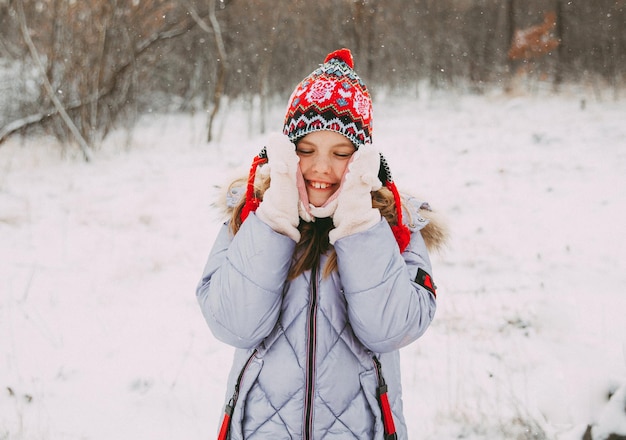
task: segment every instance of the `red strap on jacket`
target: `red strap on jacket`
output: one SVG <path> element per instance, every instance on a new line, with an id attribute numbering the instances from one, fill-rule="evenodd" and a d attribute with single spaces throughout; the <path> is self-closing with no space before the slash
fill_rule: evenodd
<path id="1" fill-rule="evenodd" d="M 380 404 L 384 427 L 386 440 L 393 440 L 397 439 L 397 436 L 394 421 L 387 394 L 387 387 L 388 386 L 384 385 L 378 388 L 378 395 Z"/>
<path id="2" fill-rule="evenodd" d="M 388 389 L 382 374 L 382 367 L 379 360 L 374 356 L 373 358 L 376 368 L 379 385 L 377 389 L 377 395 L 381 411 L 382 418 L 385 434 L 385 440 L 397 440 L 397 435 L 392 413 L 387 393 Z"/>
<path id="3" fill-rule="evenodd" d="M 218 435 L 218 440 L 226 440 L 228 437 L 230 429 L 232 415 L 239 396 L 239 388 L 241 384 L 244 374 L 251 363 L 254 357 L 256 356 L 257 350 L 255 349 L 250 356 L 240 372 L 240 373 L 236 382 L 234 392 L 228 404 L 226 405 L 224 417 Z"/>
<path id="4" fill-rule="evenodd" d="M 230 423 L 233 410 L 233 406 L 230 404 L 228 404 L 225 409 L 225 412 L 221 427 L 218 436 L 218 440 L 226 440 L 229 432 L 230 427 Z"/>

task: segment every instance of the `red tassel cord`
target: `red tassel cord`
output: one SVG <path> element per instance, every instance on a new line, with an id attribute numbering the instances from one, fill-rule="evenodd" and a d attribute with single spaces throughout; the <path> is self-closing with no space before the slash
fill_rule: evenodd
<path id="1" fill-rule="evenodd" d="M 259 198 L 255 196 L 255 190 L 254 186 L 256 175 L 256 171 L 259 165 L 267 162 L 267 158 L 262 153 L 255 157 L 252 163 L 247 183 L 246 197 L 246 201 L 242 209 L 240 216 L 242 222 L 246 219 L 250 212 L 254 212 L 260 204 Z"/>
<path id="2" fill-rule="evenodd" d="M 403 222 L 402 207 L 400 195 L 393 181 L 387 181 L 385 185 L 393 194 L 396 207 L 397 217 L 397 224 L 391 227 L 392 231 L 400 249 L 401 254 L 406 249 L 410 242 L 411 236 L 410 230 L 408 228 Z"/>

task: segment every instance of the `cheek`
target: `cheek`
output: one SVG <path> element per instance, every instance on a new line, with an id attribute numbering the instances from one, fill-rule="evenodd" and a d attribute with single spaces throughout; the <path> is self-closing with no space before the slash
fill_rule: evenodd
<path id="1" fill-rule="evenodd" d="M 300 171 L 301 171 L 303 175 L 310 166 L 309 164 L 310 160 L 310 159 L 302 157 L 300 157 L 299 165 Z"/>
<path id="2" fill-rule="evenodd" d="M 349 161 L 345 160 L 344 160 L 337 162 L 334 168 L 335 175 L 342 178 L 347 169 Z"/>

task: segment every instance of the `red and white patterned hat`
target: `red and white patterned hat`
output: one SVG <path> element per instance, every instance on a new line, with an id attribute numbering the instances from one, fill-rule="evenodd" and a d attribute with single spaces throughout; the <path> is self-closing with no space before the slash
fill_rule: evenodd
<path id="1" fill-rule="evenodd" d="M 284 132 L 289 138 L 294 143 L 307 134 L 319 130 L 328 130 L 340 133 L 350 139 L 356 148 L 372 141 L 372 102 L 366 86 L 353 69 L 354 63 L 350 50 L 345 48 L 330 53 L 325 59 L 323 64 L 300 82 L 289 99 L 284 124 Z"/>

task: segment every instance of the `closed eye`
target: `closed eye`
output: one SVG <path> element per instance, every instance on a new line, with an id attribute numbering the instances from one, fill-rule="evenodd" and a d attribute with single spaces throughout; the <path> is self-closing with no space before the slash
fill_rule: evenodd
<path id="1" fill-rule="evenodd" d="M 313 153 L 315 151 L 311 149 L 300 148 L 296 148 L 296 153 L 300 155 L 309 155 Z"/>
<path id="2" fill-rule="evenodd" d="M 349 151 L 351 152 L 336 152 L 334 153 L 336 157 L 341 158 L 349 158 L 352 156 L 353 152 L 354 151 Z"/>

